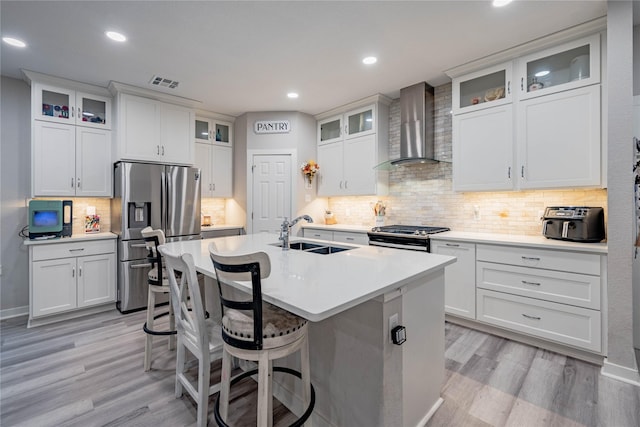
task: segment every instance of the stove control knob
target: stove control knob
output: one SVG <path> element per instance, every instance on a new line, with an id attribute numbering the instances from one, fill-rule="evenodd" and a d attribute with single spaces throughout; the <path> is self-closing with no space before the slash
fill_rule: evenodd
<path id="1" fill-rule="evenodd" d="M 370 230 L 373 232 L 380 232 L 380 227 L 374 227 Z"/>
<path id="2" fill-rule="evenodd" d="M 421 230 L 420 234 L 423 236 L 426 236 L 427 234 L 428 233 L 424 230 Z"/>
<path id="3" fill-rule="evenodd" d="M 417 230 L 412 234 L 416 235 L 420 235 L 420 234 L 419 230 Z"/>

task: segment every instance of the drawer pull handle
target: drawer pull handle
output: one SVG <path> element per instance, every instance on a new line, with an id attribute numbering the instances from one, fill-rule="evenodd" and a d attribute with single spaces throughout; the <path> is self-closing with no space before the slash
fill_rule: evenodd
<path id="1" fill-rule="evenodd" d="M 72 277 L 76 278 L 75 277 L 75 268 L 72 268 Z"/>
<path id="2" fill-rule="evenodd" d="M 540 261 L 540 258 L 538 257 L 531 257 L 523 256 L 521 257 L 523 260 L 536 261 Z"/>
<path id="3" fill-rule="evenodd" d="M 536 316 L 526 315 L 528 314 L 522 314 L 522 316 L 528 319 L 535 320 L 541 320 L 541 318 Z"/>
<path id="4" fill-rule="evenodd" d="M 526 285 L 539 286 L 541 286 L 541 283 L 525 281 L 526 280 L 522 280 L 521 282 Z"/>
<path id="5" fill-rule="evenodd" d="M 449 247 L 458 247 L 461 245 L 457 244 L 447 243 L 445 245 Z"/>
<path id="6" fill-rule="evenodd" d="M 84 248 L 78 248 L 74 249 L 69 249 L 70 252 L 73 252 L 84 251 Z"/>

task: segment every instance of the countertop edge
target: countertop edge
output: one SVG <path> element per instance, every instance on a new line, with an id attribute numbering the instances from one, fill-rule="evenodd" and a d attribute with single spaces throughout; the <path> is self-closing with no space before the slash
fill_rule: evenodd
<path id="1" fill-rule="evenodd" d="M 22 243 L 26 246 L 49 244 L 60 244 L 77 242 L 97 240 L 102 240 L 117 239 L 118 236 L 114 233 L 110 232 L 102 232 L 98 233 L 75 234 L 70 237 L 63 237 L 47 239 L 33 239 L 25 238 Z"/>
<path id="2" fill-rule="evenodd" d="M 506 246 L 525 246 L 534 248 L 564 250 L 569 250 L 579 252 L 604 254 L 608 254 L 608 248 L 606 243 L 585 243 L 548 239 L 543 236 L 516 235 L 493 233 L 465 232 L 459 231 L 450 231 L 430 235 L 431 241 L 446 240 L 452 240 L 464 242 L 477 243 L 494 244 Z"/>
<path id="3" fill-rule="evenodd" d="M 339 231 L 353 232 L 362 233 L 366 233 L 371 230 L 372 226 L 357 225 L 335 224 L 330 225 L 318 223 L 305 223 L 301 225 L 301 228 L 318 229 L 324 230 Z"/>

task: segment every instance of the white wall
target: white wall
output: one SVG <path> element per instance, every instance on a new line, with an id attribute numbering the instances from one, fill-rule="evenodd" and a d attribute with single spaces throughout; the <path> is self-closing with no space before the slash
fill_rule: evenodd
<path id="1" fill-rule="evenodd" d="M 0 83 L 0 202 L 1 208 L 0 241 L 2 273 L 0 277 L 0 318 L 28 312 L 29 297 L 28 288 L 28 252 L 22 244 L 22 239 L 18 234 L 27 223 L 27 211 L 24 200 L 30 195 L 30 88 L 24 81 L 2 77 Z"/>

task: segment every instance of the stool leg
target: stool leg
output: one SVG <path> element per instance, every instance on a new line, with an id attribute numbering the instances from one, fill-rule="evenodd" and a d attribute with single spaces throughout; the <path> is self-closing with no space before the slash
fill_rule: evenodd
<path id="1" fill-rule="evenodd" d="M 308 336 L 306 334 L 304 337 L 304 342 L 301 347 L 300 351 L 301 363 L 301 371 L 303 391 L 303 396 L 304 408 L 306 409 L 310 403 L 311 397 L 310 365 Z M 312 422 L 311 417 L 303 424 L 307 427 L 312 427 Z"/>
<path id="2" fill-rule="evenodd" d="M 150 288 L 148 292 L 147 318 L 146 321 L 147 327 L 150 331 L 154 329 L 154 321 L 155 299 L 155 293 Z M 151 361 L 153 341 L 153 336 L 150 334 L 146 334 L 145 346 L 144 363 L 144 370 L 149 371 L 151 367 Z"/>
<path id="3" fill-rule="evenodd" d="M 197 410 L 197 427 L 206 427 L 208 419 L 208 404 L 209 392 L 210 370 L 210 360 L 208 354 L 202 354 L 199 360 L 198 387 Z"/>
<path id="4" fill-rule="evenodd" d="M 267 383 L 268 390 L 267 393 L 267 415 L 268 427 L 273 427 L 273 361 L 269 359 L 268 364 L 268 373 L 269 379 Z"/>
<path id="5" fill-rule="evenodd" d="M 220 393 L 219 397 L 220 403 L 220 415 L 222 419 L 226 422 L 228 413 L 229 401 L 230 387 L 231 367 L 231 356 L 224 347 L 223 352 L 220 383 Z"/>
<path id="6" fill-rule="evenodd" d="M 185 372 L 185 358 L 186 352 L 182 340 L 183 339 L 179 334 L 177 340 L 176 363 L 176 374 L 175 393 L 175 397 L 178 398 L 182 396 L 183 392 L 183 387 L 180 378 Z"/>
<path id="7" fill-rule="evenodd" d="M 176 330 L 175 321 L 175 313 L 174 313 L 171 299 L 171 295 L 169 293 L 169 329 L 170 331 L 174 331 Z M 175 349 L 176 343 L 176 335 L 169 335 L 168 342 L 168 349 L 171 350 Z"/>
<path id="8" fill-rule="evenodd" d="M 267 351 L 262 351 L 258 360 L 258 395 L 257 418 L 257 427 L 268 427 L 269 409 L 268 400 L 272 398 L 269 394 L 269 383 L 271 379 L 269 375 L 269 360 Z"/>

